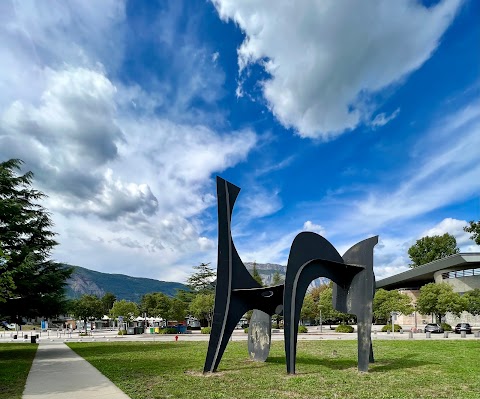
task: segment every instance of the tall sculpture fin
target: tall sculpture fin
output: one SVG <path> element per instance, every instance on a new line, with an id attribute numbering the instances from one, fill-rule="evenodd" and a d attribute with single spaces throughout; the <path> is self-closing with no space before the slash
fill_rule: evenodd
<path id="1" fill-rule="evenodd" d="M 214 372 L 217 368 L 232 332 L 243 315 L 250 309 L 258 309 L 272 315 L 282 302 L 283 296 L 283 286 L 263 287 L 253 279 L 238 255 L 231 236 L 231 219 L 233 207 L 241 188 L 217 176 L 218 227 L 218 246 L 217 279 L 213 321 L 204 369 L 204 372 Z"/>

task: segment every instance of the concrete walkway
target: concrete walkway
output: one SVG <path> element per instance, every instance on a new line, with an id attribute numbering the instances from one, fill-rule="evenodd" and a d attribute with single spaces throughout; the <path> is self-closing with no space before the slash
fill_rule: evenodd
<path id="1" fill-rule="evenodd" d="M 39 346 L 28 377 L 22 399 L 53 399 L 57 398 L 80 399 L 90 398 L 109 399 L 129 399 L 129 397 L 118 388 L 108 379 L 89 363 L 63 343 L 40 342 Z"/>

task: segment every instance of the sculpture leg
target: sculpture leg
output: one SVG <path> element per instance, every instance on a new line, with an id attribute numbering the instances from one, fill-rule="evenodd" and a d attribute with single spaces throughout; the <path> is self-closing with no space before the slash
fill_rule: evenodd
<path id="1" fill-rule="evenodd" d="M 214 316 L 214 320 L 212 326 L 206 360 L 204 367 L 204 372 L 215 372 L 230 338 L 237 324 L 241 318 L 248 309 L 237 299 L 233 297 L 232 302 L 227 310 L 224 314 L 216 313 Z"/>
<path id="2" fill-rule="evenodd" d="M 271 328 L 272 326 L 271 315 L 260 310 L 256 309 L 253 312 L 249 325 L 248 332 L 248 348 L 250 359 L 261 362 L 265 362 L 269 355 L 271 342 Z"/>
<path id="3" fill-rule="evenodd" d="M 298 286 L 296 283 L 295 288 L 290 295 L 285 295 L 284 300 L 284 331 L 285 347 L 287 367 L 287 374 L 295 374 L 298 327 L 301 309 L 306 291 L 311 280 L 304 278 L 299 277 Z"/>
<path id="4" fill-rule="evenodd" d="M 362 372 L 368 372 L 369 362 L 371 358 L 373 362 L 373 353 L 371 339 L 371 318 L 357 317 L 358 339 L 358 370 Z"/>

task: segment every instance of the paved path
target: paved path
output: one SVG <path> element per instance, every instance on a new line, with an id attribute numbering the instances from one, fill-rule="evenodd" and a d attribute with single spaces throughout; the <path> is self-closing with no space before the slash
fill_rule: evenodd
<path id="1" fill-rule="evenodd" d="M 129 397 L 118 388 L 108 379 L 89 363 L 73 351 L 69 347 L 62 343 L 41 342 L 39 346 L 28 377 L 22 399 L 53 399 L 57 398 L 80 399 L 90 398 L 109 399 L 129 399 Z"/>

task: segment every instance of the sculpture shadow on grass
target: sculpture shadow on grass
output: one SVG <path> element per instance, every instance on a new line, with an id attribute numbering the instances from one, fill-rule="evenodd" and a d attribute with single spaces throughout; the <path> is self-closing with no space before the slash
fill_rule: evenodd
<path id="1" fill-rule="evenodd" d="M 291 246 L 284 285 L 264 287 L 254 280 L 239 257 L 231 236 L 231 218 L 234 204 L 241 189 L 217 176 L 218 228 L 218 246 L 217 281 L 213 320 L 208 349 L 203 372 L 215 372 L 230 338 L 238 322 L 247 311 L 254 309 L 270 316 L 283 313 L 285 346 L 287 373 L 295 374 L 297 337 L 297 328 L 304 297 L 309 284 L 318 277 L 326 277 L 334 282 L 333 297 L 333 307 L 339 311 L 356 315 L 358 328 L 358 370 L 368 372 L 368 364 L 374 360 L 371 339 L 372 304 L 375 287 L 375 279 L 373 271 L 373 249 L 378 241 L 378 237 L 372 237 L 353 246 L 342 257 L 326 239 L 316 233 L 302 232 L 296 236 Z M 257 358 L 265 360 L 268 355 L 271 338 L 257 335 L 266 328 L 257 330 L 256 339 L 249 335 L 249 350 L 259 351 Z M 269 345 L 256 345 L 254 340 L 266 342 Z"/>

